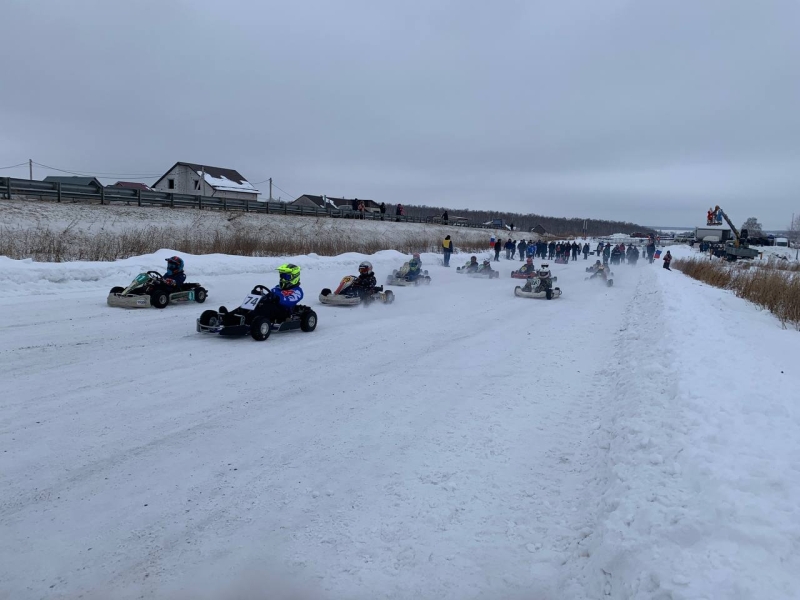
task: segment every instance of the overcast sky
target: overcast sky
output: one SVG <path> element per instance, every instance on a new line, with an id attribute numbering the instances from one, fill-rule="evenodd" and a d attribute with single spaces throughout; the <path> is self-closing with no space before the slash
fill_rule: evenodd
<path id="1" fill-rule="evenodd" d="M 630 220 L 644 225 L 699 225 L 710 205 L 720 203 L 737 223 L 756 215 L 768 229 L 785 227 L 800 204 L 800 3 L 794 0 L 665 0 L 451 1 L 301 0 L 4 0 L 0 44 L 0 168 L 31 159 L 50 166 L 152 182 L 178 160 L 237 169 L 253 183 L 270 177 L 291 196 L 309 193 L 368 198 L 385 201 Z M 27 177 L 26 167 L 0 172 Z M 36 167 L 36 178 L 55 173 Z"/>

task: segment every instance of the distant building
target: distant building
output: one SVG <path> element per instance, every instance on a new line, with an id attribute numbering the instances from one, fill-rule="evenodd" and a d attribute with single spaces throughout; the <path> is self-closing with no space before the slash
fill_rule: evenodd
<path id="1" fill-rule="evenodd" d="M 150 187 L 143 183 L 137 182 L 129 182 L 119 181 L 111 186 L 106 187 L 114 187 L 130 189 L 145 191 L 153 191 Z"/>
<path id="2" fill-rule="evenodd" d="M 380 212 L 380 205 L 372 200 L 356 198 L 351 199 L 330 197 L 331 196 L 320 196 L 304 194 L 292 202 L 293 205 L 313 207 L 326 209 L 357 210 L 358 203 L 364 202 L 365 212 L 372 212 L 376 213 Z"/>
<path id="3" fill-rule="evenodd" d="M 43 181 L 45 182 L 67 184 L 73 185 L 92 186 L 99 190 L 104 187 L 100 181 L 96 177 L 73 176 L 46 176 Z"/>
<path id="4" fill-rule="evenodd" d="M 251 184 L 236 170 L 183 162 L 178 162 L 169 170 L 152 186 L 154 190 L 231 199 L 250 200 L 257 200 L 259 191 Z"/>
<path id="5" fill-rule="evenodd" d="M 537 225 L 532 228 L 531 228 L 530 232 L 533 233 L 540 235 L 546 235 L 547 233 L 546 229 L 540 224 L 537 224 Z"/>

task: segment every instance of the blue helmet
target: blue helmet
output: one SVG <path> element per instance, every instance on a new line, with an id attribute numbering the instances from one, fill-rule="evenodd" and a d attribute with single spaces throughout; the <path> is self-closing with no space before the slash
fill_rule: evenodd
<path id="1" fill-rule="evenodd" d="M 182 271 L 184 266 L 184 260 L 177 256 L 174 256 L 169 258 L 165 259 L 167 263 L 168 271 L 174 273 Z"/>

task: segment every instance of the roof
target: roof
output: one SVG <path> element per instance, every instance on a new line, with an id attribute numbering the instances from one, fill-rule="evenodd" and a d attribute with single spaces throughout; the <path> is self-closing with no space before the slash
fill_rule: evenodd
<path id="1" fill-rule="evenodd" d="M 64 184 L 83 185 L 93 185 L 99 188 L 103 187 L 102 183 L 95 177 L 73 176 L 46 176 L 43 181 L 48 182 L 56 182 Z"/>
<path id="2" fill-rule="evenodd" d="M 225 191 L 231 191 L 256 194 L 260 192 L 251 184 L 237 171 L 233 169 L 224 168 L 185 162 L 177 162 L 160 178 L 153 185 L 153 187 L 157 186 L 166 176 L 168 173 L 178 166 L 183 166 L 197 173 L 198 176 L 203 176 L 206 183 L 216 190 Z"/>
<path id="3" fill-rule="evenodd" d="M 354 201 L 360 202 L 364 203 L 365 208 L 378 208 L 381 206 L 379 204 L 372 200 L 360 198 L 346 199 L 348 198 L 338 198 L 327 196 L 328 201 L 331 201 L 340 206 L 345 205 L 351 208 Z"/>
<path id="4" fill-rule="evenodd" d="M 338 210 L 338 206 L 329 198 L 325 196 L 307 194 L 303 194 L 292 202 L 296 202 L 303 198 L 306 198 L 321 208 L 325 208 L 330 207 Z"/>
<path id="5" fill-rule="evenodd" d="M 152 189 L 144 183 L 136 182 L 131 182 L 119 181 L 108 187 L 117 187 L 131 189 L 138 189 L 144 191 L 149 191 Z"/>

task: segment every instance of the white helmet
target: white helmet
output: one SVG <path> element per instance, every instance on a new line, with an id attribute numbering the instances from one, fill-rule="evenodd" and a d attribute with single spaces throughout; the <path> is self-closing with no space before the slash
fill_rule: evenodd
<path id="1" fill-rule="evenodd" d="M 365 261 L 361 262 L 358 269 L 359 273 L 364 274 L 366 274 L 371 273 L 373 268 L 371 263 L 368 261 Z"/>

